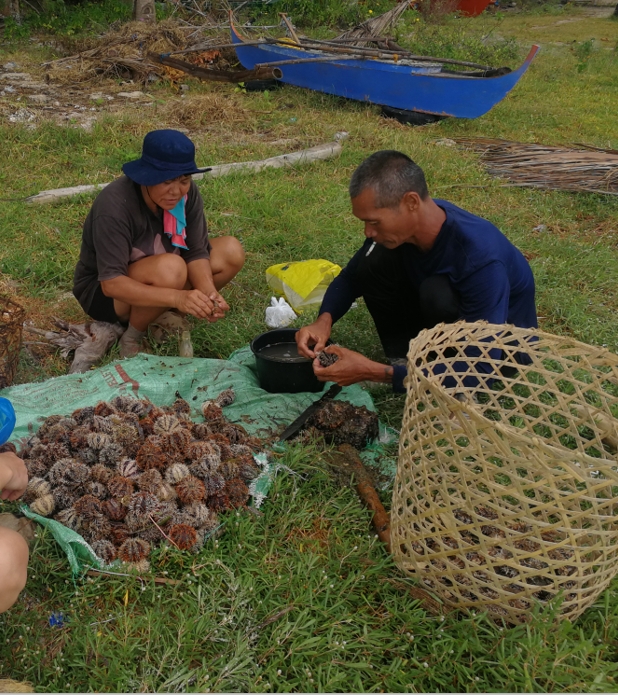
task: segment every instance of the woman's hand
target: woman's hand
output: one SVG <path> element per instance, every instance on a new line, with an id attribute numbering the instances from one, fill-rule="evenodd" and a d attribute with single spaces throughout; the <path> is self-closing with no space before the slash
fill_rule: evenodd
<path id="1" fill-rule="evenodd" d="M 17 499 L 25 492 L 28 482 L 28 473 L 24 461 L 15 454 L 11 452 L 0 453 L 0 499 L 4 500 L 13 501 Z"/>

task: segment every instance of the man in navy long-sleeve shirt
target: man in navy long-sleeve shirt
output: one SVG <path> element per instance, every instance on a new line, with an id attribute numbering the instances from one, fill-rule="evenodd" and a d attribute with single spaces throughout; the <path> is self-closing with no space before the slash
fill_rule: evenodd
<path id="1" fill-rule="evenodd" d="M 299 353 L 314 358 L 324 349 L 334 323 L 346 313 L 356 298 L 363 297 L 372 316 L 386 355 L 395 365 L 375 363 L 357 352 L 331 345 L 326 351 L 336 353 L 340 359 L 333 365 L 324 369 L 315 359 L 314 370 L 319 379 L 346 385 L 366 380 L 393 384 L 394 391 L 403 391 L 406 366 L 396 363 L 406 356 L 409 342 L 421 330 L 442 322 L 486 320 L 490 323 L 537 327 L 534 280 L 530 267 L 523 255 L 493 224 L 448 202 L 430 198 L 422 169 L 403 153 L 388 150 L 375 153 L 365 160 L 353 174 L 350 186 L 353 214 L 364 223 L 365 243 L 326 291 L 317 321 L 297 332 Z"/>

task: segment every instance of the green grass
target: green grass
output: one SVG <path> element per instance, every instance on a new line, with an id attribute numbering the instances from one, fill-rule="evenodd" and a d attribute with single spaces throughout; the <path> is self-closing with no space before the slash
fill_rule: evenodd
<path id="1" fill-rule="evenodd" d="M 410 128 L 381 118 L 377 108 L 291 88 L 264 95 L 192 82 L 184 99 L 167 83 L 151 87 L 155 105 L 99 115 L 91 133 L 42 120 L 35 129 L 2 121 L 0 285 L 11 287 L 37 325 L 48 328 L 52 315 L 82 321 L 83 315 L 69 293 L 83 222 L 93 198 L 87 196 L 44 206 L 27 206 L 19 199 L 45 189 L 112 180 L 123 162 L 138 156 L 143 134 L 156 127 L 184 127 L 197 144 L 199 163 L 211 164 L 262 158 L 328 141 L 341 129 L 350 133 L 340 159 L 295 168 L 200 182 L 212 235 L 232 234 L 243 240 L 248 262 L 234 285 L 224 291 L 232 307 L 228 320 L 212 326 L 195 322 L 195 356 L 224 357 L 265 329 L 263 317 L 270 295 L 263 272 L 273 263 L 321 256 L 343 265 L 362 241 L 362 226 L 351 214 L 347 191 L 350 174 L 365 156 L 380 148 L 407 151 L 426 170 L 431 192 L 492 220 L 530 257 L 537 284 L 538 306 L 542 328 L 618 350 L 618 271 L 618 199 L 607 196 L 506 188 L 487 176 L 476 154 L 435 144 L 446 137 L 479 136 L 566 145 L 575 142 L 618 148 L 618 124 L 615 117 L 618 22 L 586 17 L 568 8 L 545 13 L 487 17 L 443 25 L 453 40 L 517 51 L 503 57 L 513 67 L 535 40 L 544 47 L 527 74 L 507 98 L 484 117 L 473 121 L 446 120 L 424 128 Z M 20 603 L 0 619 L 0 661 L 12 677 L 31 680 L 40 691 L 216 691 L 615 691 L 618 627 L 616 583 L 574 624 L 536 616 L 528 626 L 502 630 L 482 617 L 448 613 L 443 621 L 425 611 L 401 586 L 407 583 L 369 532 L 369 518 L 350 489 L 339 489 L 322 470 L 319 451 L 297 447 L 282 460 L 298 474 L 280 473 L 262 517 L 230 515 L 223 536 L 195 557 L 162 549 L 153 565 L 155 575 L 182 580 L 179 585 L 162 587 L 123 577 L 103 577 L 73 584 L 64 557 L 42 530 L 33 549 L 30 582 Z M 380 360 L 381 349 L 366 309 L 361 304 L 335 326 L 334 340 Z M 22 355 L 18 378 L 24 382 L 64 373 L 68 364 L 60 356 L 35 347 Z M 54 56 L 53 47 L 17 43 L 0 48 L 0 63 L 13 60 L 42 78 L 41 62 Z M 383 420 L 399 429 L 404 399 L 381 387 L 373 392 Z M 413 46 L 415 31 L 428 48 L 437 35 L 431 27 L 416 28 L 404 25 L 399 40 Z M 68 617 L 64 629 L 48 627 L 49 614 L 60 611 Z M 5 116 L 24 104 L 4 96 L 0 109 Z M 106 82 L 86 89 L 120 91 L 121 86 Z M 171 341 L 158 350 L 172 355 L 177 346 Z M 309 311 L 296 324 L 312 319 Z"/>
<path id="2" fill-rule="evenodd" d="M 615 690 L 618 615 L 615 591 L 609 590 L 574 627 L 568 621 L 554 626 L 550 617 L 536 619 L 532 625 L 502 630 L 481 615 L 431 615 L 405 590 L 410 581 L 402 578 L 368 528 L 369 517 L 351 490 L 334 486 L 315 451 L 301 447 L 291 450 L 282 461 L 297 474 L 280 473 L 261 517 L 228 515 L 224 535 L 196 556 L 165 548 L 157 552 L 157 575 L 179 581 L 175 586 L 155 586 L 150 580 L 105 576 L 74 583 L 56 545 L 41 531 L 36 539 L 28 589 L 14 609 L 0 618 L 0 656 L 14 678 L 29 679 L 40 691 L 167 692 L 344 692 L 521 692 L 599 692 Z M 49 627 L 50 614 L 63 613 L 64 628 Z"/>

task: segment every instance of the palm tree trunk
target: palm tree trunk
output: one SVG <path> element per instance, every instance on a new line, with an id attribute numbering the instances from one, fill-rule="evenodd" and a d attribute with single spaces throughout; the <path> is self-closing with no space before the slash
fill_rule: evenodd
<path id="1" fill-rule="evenodd" d="M 153 0 L 134 0 L 133 9 L 133 16 L 134 20 L 152 23 L 156 23 L 155 5 Z"/>

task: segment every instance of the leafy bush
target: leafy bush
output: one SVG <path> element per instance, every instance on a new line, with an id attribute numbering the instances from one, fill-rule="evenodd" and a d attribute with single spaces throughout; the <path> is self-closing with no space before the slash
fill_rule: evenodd
<path id="1" fill-rule="evenodd" d="M 42 5 L 42 9 L 38 10 L 34 4 L 28 5 L 23 4 L 24 16 L 21 25 L 12 20 L 5 23 L 4 35 L 6 39 L 12 40 L 25 38 L 33 32 L 47 32 L 64 36 L 73 36 L 79 34 L 90 33 L 104 29 L 114 22 L 121 21 L 128 21 L 131 17 L 131 4 L 122 0 L 108 0 L 73 2 L 69 3 L 64 0 L 46 0 Z"/>
<path id="2" fill-rule="evenodd" d="M 392 8 L 394 2 L 386 0 L 279 0 L 275 2 L 267 4 L 253 3 L 251 12 L 255 18 L 260 17 L 275 23 L 279 21 L 277 12 L 287 12 L 296 24 L 307 27 L 336 26 L 348 28 L 378 14 Z"/>

